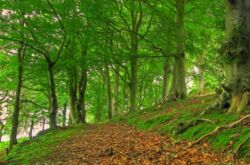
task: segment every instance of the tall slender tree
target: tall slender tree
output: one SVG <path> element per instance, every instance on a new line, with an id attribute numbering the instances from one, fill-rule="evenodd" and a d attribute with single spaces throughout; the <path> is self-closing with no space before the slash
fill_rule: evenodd
<path id="1" fill-rule="evenodd" d="M 10 138 L 9 149 L 11 150 L 13 147 L 13 145 L 17 144 L 17 135 L 19 120 L 19 114 L 21 106 L 21 95 L 23 80 L 23 69 L 24 59 L 26 51 L 26 47 L 27 48 L 24 44 L 20 44 L 20 46 L 18 49 L 17 53 L 18 69 L 18 76 L 16 91 L 16 95 L 15 100 L 14 109 L 12 117 L 12 126 Z"/>
<path id="2" fill-rule="evenodd" d="M 176 0 L 176 4 L 177 14 L 176 19 L 177 33 L 176 37 L 177 41 L 177 52 L 175 57 L 174 72 L 173 92 L 174 98 L 181 99 L 187 96 L 185 77 L 185 52 L 185 41 L 184 22 L 185 0 Z"/>

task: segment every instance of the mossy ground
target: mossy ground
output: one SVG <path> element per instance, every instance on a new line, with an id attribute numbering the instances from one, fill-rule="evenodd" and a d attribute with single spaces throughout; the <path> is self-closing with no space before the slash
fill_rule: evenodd
<path id="1" fill-rule="evenodd" d="M 177 140 L 186 140 L 193 141 L 210 132 L 218 126 L 227 124 L 237 120 L 239 116 L 232 114 L 225 114 L 216 112 L 209 114 L 200 117 L 200 113 L 205 110 L 208 105 L 212 103 L 216 96 L 205 96 L 203 97 L 194 97 L 179 101 L 166 104 L 162 109 L 157 111 L 153 108 L 129 114 L 130 115 L 118 116 L 112 120 L 115 122 L 125 122 L 130 125 L 134 125 L 142 130 L 149 131 L 157 131 L 162 134 L 165 134 L 172 137 Z M 250 130 L 249 126 L 239 126 L 232 129 L 225 130 L 212 137 L 207 139 L 209 143 L 215 151 L 220 152 L 224 151 L 225 152 L 232 153 L 237 148 L 239 144 L 245 140 L 250 137 Z M 201 122 L 187 129 L 180 133 L 176 133 L 176 129 L 181 123 L 185 124 L 196 120 L 201 119 L 208 119 L 216 123 L 205 122 Z M 250 143 L 249 141 L 242 147 L 238 153 L 238 157 L 245 160 L 250 161 Z"/>
<path id="2" fill-rule="evenodd" d="M 68 128 L 63 128 L 52 130 L 49 131 L 31 140 L 27 140 L 20 143 L 14 147 L 11 151 L 7 157 L 6 155 L 4 159 L 8 164 L 9 165 L 15 165 L 20 164 L 25 165 L 34 164 L 31 162 L 35 161 L 37 162 L 41 161 L 42 162 L 47 159 L 45 158 L 49 155 L 55 150 L 57 145 L 71 137 L 71 135 L 74 135 L 84 130 L 81 125 L 76 127 Z M 2 151 L 7 147 L 6 142 L 5 145 L 1 146 Z"/>

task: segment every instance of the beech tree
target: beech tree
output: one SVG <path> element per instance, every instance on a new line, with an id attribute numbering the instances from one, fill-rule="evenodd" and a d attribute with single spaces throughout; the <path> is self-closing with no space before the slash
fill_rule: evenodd
<path id="1" fill-rule="evenodd" d="M 226 76 L 225 85 L 225 90 L 231 95 L 228 97 L 221 101 L 227 102 L 232 96 L 231 104 L 228 113 L 241 113 L 246 107 L 249 103 L 249 75 L 250 62 L 249 57 L 250 49 L 249 45 L 250 41 L 249 36 L 250 38 L 250 25 L 249 21 L 250 17 L 249 6 L 250 8 L 250 2 L 246 0 L 241 1 L 239 0 L 225 0 L 226 12 L 226 26 L 225 43 L 223 47 L 223 52 L 225 56 L 226 60 L 225 65 L 225 78 Z"/>

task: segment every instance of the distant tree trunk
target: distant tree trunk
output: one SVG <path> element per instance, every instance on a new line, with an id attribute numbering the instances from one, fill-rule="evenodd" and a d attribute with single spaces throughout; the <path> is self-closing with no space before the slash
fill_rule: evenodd
<path id="1" fill-rule="evenodd" d="M 179 99 L 185 98 L 187 93 L 186 85 L 185 80 L 185 43 L 184 24 L 184 12 L 185 0 L 176 0 L 177 16 L 177 53 L 175 59 L 174 72 L 174 76 L 173 81 L 174 79 L 173 88 L 173 92 L 174 98 Z"/>
<path id="2" fill-rule="evenodd" d="M 107 92 L 107 96 L 108 98 L 107 97 L 108 109 L 108 118 L 111 119 L 112 119 L 112 94 L 111 87 L 110 74 L 108 65 L 106 63 L 105 68 L 105 78 L 106 84 L 107 88 L 106 86 Z"/>
<path id="3" fill-rule="evenodd" d="M 114 114 L 117 114 L 118 112 L 118 100 L 119 88 L 119 84 L 120 78 L 118 74 L 115 74 L 115 78 L 114 91 L 113 102 L 113 106 Z M 117 67 L 117 71 L 119 72 L 119 67 Z"/>
<path id="4" fill-rule="evenodd" d="M 0 121 L 0 142 L 2 142 L 2 139 L 4 126 L 3 122 Z"/>
<path id="5" fill-rule="evenodd" d="M 199 76 L 199 94 L 203 94 L 205 90 L 205 62 L 206 50 L 203 50 L 201 57 L 200 64 L 200 68 L 199 66 L 200 71 Z"/>
<path id="6" fill-rule="evenodd" d="M 24 58 L 26 50 L 26 46 L 22 45 L 21 46 L 18 50 L 17 54 L 18 68 L 18 75 L 16 91 L 16 95 L 15 100 L 14 109 L 12 117 L 12 127 L 10 137 L 9 149 L 10 151 L 13 147 L 13 145 L 17 144 L 17 133 L 19 121 L 19 114 L 21 103 L 21 92 L 23 80 L 23 66 Z"/>
<path id="7" fill-rule="evenodd" d="M 138 95 L 138 100 L 137 104 L 139 105 L 137 105 L 139 109 L 143 104 L 144 98 L 144 91 L 145 93 L 144 84 L 148 83 L 147 82 L 147 79 L 143 79 L 143 81 L 139 81 L 138 89 L 139 93 L 138 91 L 139 97 Z M 147 86 L 146 84 L 145 86 Z"/>
<path id="8" fill-rule="evenodd" d="M 67 112 L 67 104 L 65 103 L 63 107 L 63 112 L 62 113 L 63 117 L 62 126 L 65 127 L 66 125 L 67 116 L 66 118 Z"/>
<path id="9" fill-rule="evenodd" d="M 122 89 L 122 109 L 121 107 L 123 114 L 126 110 L 126 105 L 127 93 L 126 89 L 127 89 L 126 77 L 125 76 L 125 81 L 123 82 Z"/>
<path id="10" fill-rule="evenodd" d="M 167 78 L 169 78 L 170 70 L 169 59 L 166 57 L 165 56 L 163 71 L 163 82 L 162 95 L 162 99 L 165 99 L 168 95 L 168 83 L 169 79 Z"/>
<path id="11" fill-rule="evenodd" d="M 48 67 L 49 81 L 50 97 L 51 103 L 51 107 L 49 117 L 50 121 L 49 122 L 50 128 L 55 129 L 57 126 L 56 120 L 58 107 L 57 97 L 56 92 L 56 88 L 54 74 L 54 63 L 53 65 L 50 61 L 46 61 L 48 62 Z"/>
<path id="12" fill-rule="evenodd" d="M 226 64 L 227 68 L 226 72 L 226 76 L 228 92 L 232 94 L 232 99 L 231 106 L 229 110 L 230 113 L 241 113 L 246 107 L 249 103 L 250 97 L 250 47 L 250 0 L 225 0 L 226 8 L 226 32 L 225 39 L 226 37 L 226 42 L 223 48 L 225 54 L 228 60 Z"/>
<path id="13" fill-rule="evenodd" d="M 46 122 L 45 118 L 43 118 L 42 123 L 42 131 L 46 130 L 45 129 L 45 126 Z"/>
<path id="14" fill-rule="evenodd" d="M 34 122 L 35 121 L 31 120 L 29 134 L 29 138 L 32 139 L 33 129 L 34 126 Z"/>
<path id="15" fill-rule="evenodd" d="M 101 121 L 101 117 L 103 108 L 103 97 L 104 85 L 101 84 L 101 82 L 99 82 L 100 85 L 99 86 L 97 94 L 97 107 L 95 115 L 95 121 L 97 122 Z"/>
<path id="16" fill-rule="evenodd" d="M 77 76 L 76 69 L 72 69 L 70 73 L 69 71 L 69 112 L 71 124 L 76 124 L 76 110 L 77 92 L 76 78 Z"/>
<path id="17" fill-rule="evenodd" d="M 84 69 L 81 74 L 80 83 L 79 81 L 78 89 L 79 95 L 77 109 L 78 111 L 77 115 L 78 113 L 78 118 L 77 120 L 79 124 L 79 122 L 82 123 L 86 123 L 86 117 L 85 100 L 85 96 L 87 84 L 87 69 Z"/>
<path id="18" fill-rule="evenodd" d="M 130 60 L 131 64 L 131 74 L 130 91 L 130 111 L 133 112 L 136 110 L 136 105 L 137 83 L 137 72 L 138 68 L 137 64 L 138 60 L 137 55 L 138 48 L 137 41 L 137 37 L 135 32 L 132 32 L 131 39 L 131 56 Z"/>

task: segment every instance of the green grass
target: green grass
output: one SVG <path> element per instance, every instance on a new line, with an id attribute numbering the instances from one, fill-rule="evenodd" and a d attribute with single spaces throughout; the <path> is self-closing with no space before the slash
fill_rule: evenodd
<path id="1" fill-rule="evenodd" d="M 231 114 L 225 114 L 219 113 L 215 111 L 214 113 L 205 115 L 201 117 L 199 115 L 207 106 L 213 102 L 215 96 L 206 96 L 204 97 L 194 97 L 189 98 L 179 101 L 166 104 L 163 109 L 155 111 L 152 107 L 150 110 L 135 112 L 137 113 L 130 113 L 129 115 L 125 115 L 116 117 L 113 121 L 116 122 L 125 122 L 131 125 L 135 125 L 140 129 L 145 131 L 154 129 L 155 130 L 162 134 L 165 134 L 172 137 L 177 140 L 186 140 L 193 141 L 210 132 L 218 126 L 224 125 L 230 123 L 239 119 L 239 116 Z M 225 130 L 216 135 L 212 137 L 207 139 L 207 140 L 215 151 L 220 151 L 225 150 L 229 153 L 234 151 L 240 143 L 250 137 L 250 128 L 246 126 L 239 126 L 232 129 Z M 201 118 L 209 119 L 216 123 L 200 122 L 193 126 L 187 129 L 180 133 L 176 133 L 176 128 L 178 128 L 181 123 L 186 124 Z M 250 142 L 248 142 L 243 146 L 242 146 L 238 154 L 239 157 L 248 161 L 250 161 Z M 234 144 L 231 147 L 230 144 Z"/>
<path id="2" fill-rule="evenodd" d="M 0 161 L 4 160 L 6 155 L 6 150 L 9 146 L 9 142 L 7 141 L 5 142 L 0 142 Z M 28 140 L 28 138 L 20 138 L 19 140 L 18 138 L 18 143 L 22 143 Z"/>
<path id="3" fill-rule="evenodd" d="M 26 141 L 19 144 L 14 147 L 11 151 L 8 156 L 5 157 L 5 159 L 8 163 L 10 165 L 14 165 L 21 164 L 25 165 L 34 164 L 34 161 L 39 162 L 39 161 L 43 161 L 46 157 L 52 153 L 58 144 L 66 140 L 72 136 L 70 135 L 74 135 L 78 133 L 83 130 L 82 126 L 78 126 L 73 128 L 61 129 L 51 130 L 46 133 L 35 138 L 29 141 Z"/>
<path id="4" fill-rule="evenodd" d="M 0 160 L 4 159 L 6 153 L 5 149 L 8 147 L 9 143 L 7 142 L 0 142 Z"/>

